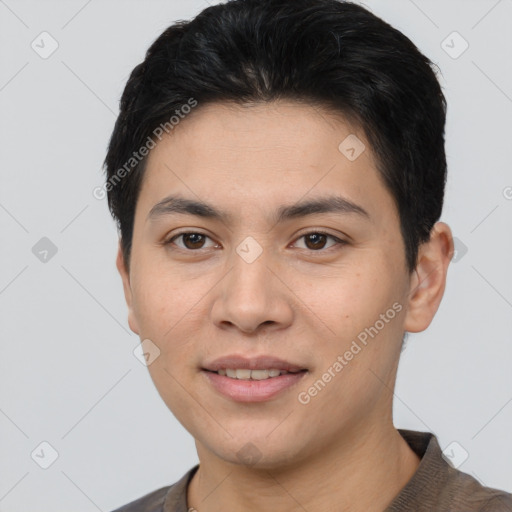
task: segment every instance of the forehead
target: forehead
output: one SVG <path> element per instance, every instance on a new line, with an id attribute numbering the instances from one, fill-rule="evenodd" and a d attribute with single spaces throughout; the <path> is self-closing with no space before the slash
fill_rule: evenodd
<path id="1" fill-rule="evenodd" d="M 192 200 L 202 199 L 211 204 L 216 204 L 228 213 L 231 207 L 236 207 L 235 215 L 254 208 L 260 210 L 270 204 L 277 206 L 296 202 L 309 196 L 325 196 L 337 193 L 355 204 L 366 204 L 365 210 L 371 215 L 372 211 L 384 207 L 393 209 L 394 204 L 376 169 L 374 157 L 362 130 L 337 113 L 318 106 L 286 101 L 246 106 L 218 103 L 199 106 L 156 145 L 149 155 L 139 197 L 145 215 L 167 196 L 177 193 Z"/>

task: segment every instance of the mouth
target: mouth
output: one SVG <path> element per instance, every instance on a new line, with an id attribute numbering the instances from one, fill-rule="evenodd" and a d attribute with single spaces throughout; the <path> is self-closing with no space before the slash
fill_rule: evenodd
<path id="1" fill-rule="evenodd" d="M 211 388 L 225 397 L 236 402 L 261 402 L 270 400 L 297 385 L 309 371 L 308 369 L 286 361 L 269 356 L 262 356 L 251 358 L 236 356 L 228 356 L 216 360 L 204 366 L 201 370 Z"/>
<path id="2" fill-rule="evenodd" d="M 255 380 L 259 381 L 276 378 L 282 375 L 295 374 L 308 371 L 306 369 L 290 371 L 279 369 L 243 369 L 245 368 L 236 369 L 222 368 L 217 371 L 213 371 L 205 369 L 203 370 L 233 379 L 242 380 Z"/>

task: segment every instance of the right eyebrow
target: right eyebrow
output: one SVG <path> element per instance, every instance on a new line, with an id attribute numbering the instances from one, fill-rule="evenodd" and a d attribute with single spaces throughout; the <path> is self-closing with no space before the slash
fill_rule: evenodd
<path id="1" fill-rule="evenodd" d="M 218 209 L 207 203 L 188 199 L 176 195 L 172 195 L 165 198 L 152 207 L 147 217 L 147 220 L 154 221 L 161 217 L 175 213 L 193 215 L 206 218 L 228 222 L 232 220 L 232 215 L 228 213 Z"/>

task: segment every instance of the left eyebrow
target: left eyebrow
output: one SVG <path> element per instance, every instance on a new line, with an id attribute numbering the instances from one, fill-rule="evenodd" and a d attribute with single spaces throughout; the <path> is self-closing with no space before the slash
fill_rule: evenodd
<path id="1" fill-rule="evenodd" d="M 371 220 L 369 213 L 361 206 L 341 196 L 326 196 L 290 205 L 281 206 L 273 215 L 274 223 L 281 223 L 295 218 L 299 218 L 320 213 L 329 213 L 356 214 L 369 220 Z M 205 202 L 188 199 L 176 195 L 172 195 L 163 199 L 152 207 L 146 219 L 154 221 L 163 216 L 170 215 L 174 213 L 181 214 L 190 215 L 222 221 L 227 223 L 232 222 L 234 216 Z"/>
<path id="2" fill-rule="evenodd" d="M 364 208 L 349 200 L 340 196 L 326 196 L 328 197 L 319 198 L 287 206 L 283 206 L 278 209 L 276 216 L 276 222 L 279 223 L 290 219 L 302 217 L 319 213 L 329 213 L 356 214 L 366 218 L 367 220 L 371 219 L 370 215 Z"/>

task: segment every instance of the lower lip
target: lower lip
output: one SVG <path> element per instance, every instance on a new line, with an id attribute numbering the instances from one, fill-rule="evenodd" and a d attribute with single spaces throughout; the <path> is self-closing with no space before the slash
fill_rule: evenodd
<path id="1" fill-rule="evenodd" d="M 241 380 L 219 375 L 218 373 L 203 370 L 203 373 L 215 389 L 223 395 L 235 401 L 244 402 L 261 402 L 269 400 L 285 390 L 297 384 L 304 376 L 307 372 L 303 371 L 295 374 L 290 373 L 262 380 Z"/>

